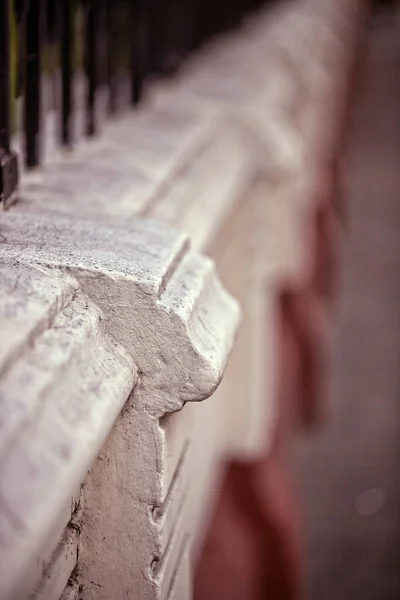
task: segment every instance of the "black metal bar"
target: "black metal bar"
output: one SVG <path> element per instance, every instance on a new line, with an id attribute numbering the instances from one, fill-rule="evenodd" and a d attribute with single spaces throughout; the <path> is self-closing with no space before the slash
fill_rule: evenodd
<path id="1" fill-rule="evenodd" d="M 11 121 L 11 112 L 10 108 L 11 98 L 10 71 L 10 0 L 0 0 L 0 202 L 6 202 L 15 195 L 18 183 L 18 164 L 16 156 L 10 149 Z"/>
<path id="2" fill-rule="evenodd" d="M 1 0 L 0 5 L 0 81 L 1 85 L 0 102 L 0 147 L 4 152 L 9 152 L 10 148 L 10 102 L 11 98 L 10 77 L 10 0 Z"/>
<path id="3" fill-rule="evenodd" d="M 138 104 L 140 97 L 140 87 L 138 63 L 138 46 L 136 36 L 137 23 L 139 16 L 139 12 L 137 9 L 137 3 L 135 0 L 131 0 L 130 3 L 131 27 L 132 34 L 131 43 L 131 103 L 134 105 Z"/>
<path id="4" fill-rule="evenodd" d="M 68 146 L 72 144 L 73 95 L 73 69 L 74 47 L 73 14 L 73 0 L 60 0 L 61 8 L 61 87 L 61 141 L 63 145 Z"/>
<path id="5" fill-rule="evenodd" d="M 11 2 L 16 23 L 16 37 L 15 50 L 16 54 L 15 93 L 16 98 L 24 94 L 25 70 L 25 63 L 26 59 L 25 54 L 25 42 L 26 44 L 25 36 L 27 15 L 29 8 L 29 0 L 11 0 Z"/>
<path id="6" fill-rule="evenodd" d="M 86 0 L 84 40 L 85 48 L 85 70 L 87 78 L 86 109 L 86 134 L 90 136 L 95 135 L 97 127 L 95 107 L 97 85 L 98 83 L 98 47 L 97 42 L 98 20 L 98 5 L 96 0 Z"/>
<path id="7" fill-rule="evenodd" d="M 131 61 L 131 100 L 134 105 L 138 104 L 141 100 L 144 82 L 149 70 L 149 4 L 148 0 L 131 0 L 132 28 L 132 43 L 131 50 L 132 54 Z"/>
<path id="8" fill-rule="evenodd" d="M 106 10 L 107 12 L 106 16 L 107 34 L 107 79 L 109 91 L 108 104 L 108 112 L 111 114 L 115 114 L 117 107 L 117 84 L 116 61 L 116 43 L 114 11 L 114 6 L 115 0 L 107 0 Z"/>
<path id="9" fill-rule="evenodd" d="M 25 143 L 25 159 L 27 167 L 33 167 L 38 165 L 40 161 L 40 153 L 41 137 L 40 133 L 41 109 L 41 57 L 43 10 L 43 0 L 29 0 L 29 5 L 26 22 L 25 51 L 26 69 L 24 111 Z"/>

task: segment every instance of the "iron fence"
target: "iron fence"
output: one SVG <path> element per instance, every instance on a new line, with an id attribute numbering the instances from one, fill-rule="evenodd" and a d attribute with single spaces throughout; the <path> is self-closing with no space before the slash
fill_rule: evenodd
<path id="1" fill-rule="evenodd" d="M 84 136 L 95 136 L 99 130 L 96 107 L 100 89 L 107 91 L 106 113 L 111 116 L 121 108 L 121 86 L 128 90 L 126 103 L 134 107 L 141 101 L 144 83 L 152 75 L 167 75 L 174 71 L 191 51 L 196 49 L 209 37 L 238 24 L 243 14 L 261 4 L 259 0 L 0 0 L 0 201 L 5 202 L 11 199 L 16 192 L 18 183 L 18 164 L 22 160 L 26 168 L 36 167 L 41 163 L 43 138 L 43 78 L 47 81 L 49 89 L 53 89 L 51 84 L 57 81 L 52 106 L 58 115 L 57 141 L 60 146 L 71 147 L 74 142 L 75 85 L 78 77 L 84 82 Z M 12 135 L 18 131 L 23 140 L 20 160 L 10 146 Z"/>

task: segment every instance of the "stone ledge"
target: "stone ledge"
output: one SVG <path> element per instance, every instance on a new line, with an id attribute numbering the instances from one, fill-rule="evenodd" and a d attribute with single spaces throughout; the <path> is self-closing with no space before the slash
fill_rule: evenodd
<path id="1" fill-rule="evenodd" d="M 182 409 L 182 402 L 209 396 L 220 379 L 230 350 L 238 315 L 238 307 L 219 284 L 212 261 L 189 251 L 188 239 L 182 234 L 161 223 L 140 218 L 133 219 L 128 228 L 108 228 L 88 221 L 44 216 L 7 214 L 2 218 L 3 259 L 14 265 L 22 255 L 26 264 L 41 269 L 55 268 L 63 270 L 74 277 L 82 291 L 103 311 L 98 319 L 107 333 L 127 350 L 134 359 L 141 374 L 141 384 L 147 383 L 152 389 L 153 396 L 150 404 L 144 404 L 143 408 L 161 417 L 166 413 Z M 176 374 L 177 379 L 162 382 L 167 365 L 171 366 L 172 360 L 160 346 L 159 335 L 166 335 L 168 339 L 178 337 L 190 344 L 186 349 L 186 366 L 181 365 Z M 206 324 L 202 319 L 202 310 L 213 319 Z M 202 389 L 202 380 L 212 387 Z M 210 301 L 214 303 L 212 311 L 206 305 Z M 173 397 L 181 398 L 176 406 Z M 196 364 L 196 370 L 191 363 L 192 358 Z M 156 401 L 159 392 L 160 403 Z"/>
<path id="2" fill-rule="evenodd" d="M 130 414 L 125 433 L 116 443 L 129 438 L 129 459 L 125 473 L 114 472 L 130 489 L 130 498 L 141 506 L 162 506 L 170 485 L 165 480 L 167 458 L 164 452 L 164 434 L 158 425 L 159 417 L 181 409 L 186 402 L 202 400 L 212 394 L 221 379 L 232 347 L 239 316 L 238 306 L 220 286 L 211 261 L 189 251 L 186 238 L 163 224 L 135 219 L 129 228 L 112 229 L 73 219 L 28 215 L 4 214 L 2 220 L 2 274 L 9 288 L 2 288 L 2 318 L 8 317 L 11 346 L 3 349 L 0 414 L 2 431 L 0 451 L 0 491 L 1 555 L 0 594 L 3 599 L 22 597 L 31 584 L 30 576 L 51 532 L 56 529 L 68 499 L 80 484 L 99 453 L 126 401 L 125 414 Z M 154 544 L 161 549 L 160 532 L 155 523 L 148 533 L 149 553 Z M 139 530 L 143 523 L 139 520 L 133 527 Z"/>

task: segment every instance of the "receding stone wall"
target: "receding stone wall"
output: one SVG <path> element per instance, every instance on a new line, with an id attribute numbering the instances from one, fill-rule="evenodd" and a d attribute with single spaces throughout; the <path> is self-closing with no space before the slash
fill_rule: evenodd
<path id="1" fill-rule="evenodd" d="M 273 310 L 266 315 L 263 307 L 284 289 L 303 290 L 314 277 L 316 224 L 322 206 L 332 208 L 330 170 L 337 146 L 362 9 L 357 0 L 306 0 L 283 3 L 252 18 L 239 30 L 212 42 L 190 61 L 177 78 L 150 87 L 143 108 L 106 125 L 100 139 L 80 144 L 68 157 L 48 152 L 42 169 L 23 174 L 18 202 L 1 215 L 0 373 L 0 597 L 5 600 L 77 598 L 103 600 L 131 597 L 185 600 L 191 596 L 191 565 L 198 553 L 215 492 L 221 483 L 223 459 L 230 455 L 254 459 L 267 451 L 276 427 L 276 352 Z"/>

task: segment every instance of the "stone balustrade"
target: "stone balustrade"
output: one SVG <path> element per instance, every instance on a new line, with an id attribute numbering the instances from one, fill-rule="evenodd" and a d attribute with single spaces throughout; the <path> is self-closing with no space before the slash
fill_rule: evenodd
<path id="1" fill-rule="evenodd" d="M 200 553 L 227 457 L 244 457 L 250 461 L 269 452 L 280 410 L 276 395 L 279 374 L 275 302 L 283 290 L 308 298 L 320 254 L 317 220 L 321 207 L 331 209 L 332 178 L 326 176 L 335 154 L 362 12 L 361 1 L 304 0 L 284 2 L 251 18 L 241 29 L 214 41 L 191 60 L 176 79 L 149 87 L 143 108 L 105 125 L 100 140 L 83 142 L 72 155 L 48 155 L 42 169 L 23 174 L 19 202 L 1 215 L 0 320 L 3 334 L 0 343 L 0 593 L 1 600 L 105 600 L 126 598 L 184 600 L 191 598 L 193 568 Z"/>

